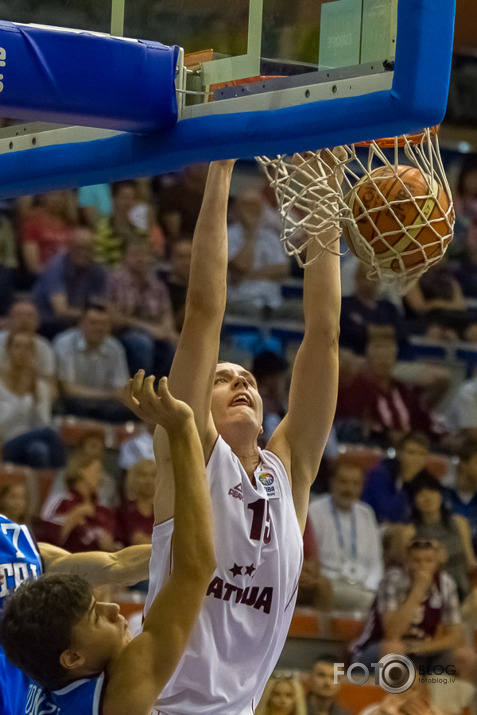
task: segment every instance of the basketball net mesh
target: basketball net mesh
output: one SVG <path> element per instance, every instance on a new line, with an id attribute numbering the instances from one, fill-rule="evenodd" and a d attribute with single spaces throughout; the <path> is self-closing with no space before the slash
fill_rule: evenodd
<path id="1" fill-rule="evenodd" d="M 281 216 L 281 240 L 288 255 L 294 255 L 299 265 L 306 266 L 307 247 L 315 240 L 321 248 L 312 260 L 316 260 L 325 250 L 340 253 L 340 245 L 335 231 L 329 239 L 329 231 L 340 222 L 353 243 L 354 251 L 360 260 L 370 266 L 370 272 L 401 292 L 405 292 L 429 267 L 441 259 L 453 235 L 454 215 L 451 193 L 442 162 L 436 130 L 425 129 L 422 135 L 397 137 L 385 140 L 374 140 L 364 145 L 352 144 L 342 146 L 346 152 L 326 149 L 293 156 L 255 157 L 261 164 L 274 191 Z M 409 166 L 416 168 L 422 173 L 427 192 L 424 196 L 413 196 L 409 191 L 405 201 L 414 204 L 418 217 L 409 228 L 402 221 L 403 198 L 389 202 L 375 182 L 380 176 L 379 167 L 389 179 L 389 170 L 398 178 L 398 167 L 403 165 L 403 157 Z M 387 210 L 395 220 L 398 230 L 380 234 L 373 221 L 377 209 L 368 211 L 358 195 L 354 196 L 360 207 L 360 218 L 365 217 L 375 229 L 376 240 L 369 241 L 361 236 L 356 219 L 345 198 L 359 180 L 372 181 L 382 200 L 379 210 Z M 447 206 L 441 205 L 439 219 L 428 219 L 421 208 L 427 198 L 435 202 L 444 191 Z M 412 244 L 405 251 L 417 254 L 416 266 L 406 268 L 402 255 L 395 245 L 405 235 Z M 430 227 L 433 235 L 425 250 L 415 237 L 423 227 Z M 375 241 L 379 239 L 379 256 L 374 250 Z M 438 232 L 435 227 L 436 221 L 440 222 Z"/>

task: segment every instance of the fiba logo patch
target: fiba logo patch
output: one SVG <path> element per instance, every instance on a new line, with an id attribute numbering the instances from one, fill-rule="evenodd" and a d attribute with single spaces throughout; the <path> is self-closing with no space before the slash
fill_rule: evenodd
<path id="1" fill-rule="evenodd" d="M 264 487 L 268 497 L 270 499 L 279 497 L 279 491 L 278 484 L 275 478 L 272 474 L 268 473 L 261 473 L 258 478 L 260 482 Z"/>

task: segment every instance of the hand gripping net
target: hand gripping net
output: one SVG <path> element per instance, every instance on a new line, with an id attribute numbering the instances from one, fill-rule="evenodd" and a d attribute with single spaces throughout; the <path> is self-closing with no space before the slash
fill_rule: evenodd
<path id="1" fill-rule="evenodd" d="M 307 265 L 306 250 L 311 241 L 316 241 L 323 250 L 313 257 L 314 261 L 324 251 L 340 252 L 335 233 L 329 238 L 329 229 L 335 226 L 338 219 L 352 238 L 356 255 L 381 279 L 403 292 L 431 266 L 441 259 L 453 234 L 454 214 L 451 193 L 441 159 L 436 129 L 426 129 L 422 134 L 397 137 L 358 144 L 343 145 L 346 153 L 328 149 L 302 154 L 298 163 L 297 156 L 281 155 L 273 158 L 257 157 L 273 187 L 282 219 L 281 238 L 287 253 L 295 256 L 300 266 Z M 380 260 L 373 247 L 374 240 L 369 242 L 361 236 L 352 210 L 344 198 L 362 178 L 373 182 L 382 199 L 381 203 L 395 220 L 400 230 L 378 235 L 381 255 L 386 248 L 386 261 Z M 397 203 L 402 210 L 403 199 L 388 201 L 374 182 L 381 174 L 377 169 L 382 168 L 398 177 L 398 168 L 404 164 L 417 168 L 423 174 L 428 190 L 427 196 L 413 196 L 410 192 L 406 200 L 415 205 L 419 218 L 410 232 L 401 220 L 402 212 L 395 209 Z M 419 253 L 419 266 L 406 270 L 401 254 L 395 246 L 396 234 L 408 236 L 412 244 L 411 248 Z M 440 186 L 447 199 L 438 219 L 428 219 L 420 209 L 426 197 L 437 198 Z M 422 227 L 430 227 L 434 235 L 424 250 L 415 237 Z M 361 216 L 366 215 L 373 226 L 373 211 L 368 212 L 359 198 Z M 433 226 L 436 220 L 441 220 L 439 233 Z M 446 222 L 442 232 L 442 220 Z"/>

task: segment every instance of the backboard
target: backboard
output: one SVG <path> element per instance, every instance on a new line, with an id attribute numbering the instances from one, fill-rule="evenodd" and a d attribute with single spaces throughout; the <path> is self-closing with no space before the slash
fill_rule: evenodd
<path id="1" fill-rule="evenodd" d="M 57 0 L 32 3 L 22 0 L 9 0 L 0 4 L 4 20 L 16 23 L 30 21 L 46 25 L 47 29 L 5 24 L 0 29 L 0 52 L 4 50 L 0 112 L 14 121 L 0 132 L 0 197 L 171 171 L 198 161 L 299 151 L 415 131 L 440 121 L 445 113 L 452 51 L 455 0 L 294 0 L 235 0 L 234 4 L 211 0 L 177 0 L 158 3 L 112 0 L 111 8 L 91 0 L 72 0 L 65 6 Z M 9 48 L 20 27 L 24 45 Z M 76 31 L 53 29 L 59 20 Z M 162 42 L 166 60 L 158 61 Z M 50 42 L 49 52 L 43 51 L 43 40 Z M 14 66 L 23 68 L 16 76 Z"/>

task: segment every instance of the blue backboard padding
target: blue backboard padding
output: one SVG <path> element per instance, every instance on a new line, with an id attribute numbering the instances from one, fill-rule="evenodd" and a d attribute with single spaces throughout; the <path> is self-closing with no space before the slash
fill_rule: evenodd
<path id="1" fill-rule="evenodd" d="M 149 132 L 170 128 L 177 120 L 177 107 L 174 81 L 175 77 L 178 48 L 166 46 L 156 42 L 134 41 L 82 32 L 78 33 L 66 30 L 48 29 L 0 21 L 0 47 L 4 49 L 3 88 L 0 94 L 0 110 L 2 116 L 24 120 L 82 125 L 136 132 Z"/>
<path id="2" fill-rule="evenodd" d="M 171 129 L 146 135 L 122 134 L 109 138 L 86 143 L 40 148 L 0 156 L 0 198 L 55 189 L 169 172 L 195 162 L 236 157 L 247 158 L 262 154 L 270 155 L 334 146 L 338 144 L 412 132 L 441 122 L 446 108 L 452 55 L 455 0 L 398 0 L 398 36 L 393 85 L 390 91 L 381 91 L 362 96 L 337 99 L 273 110 L 222 115 L 214 115 L 180 121 Z"/>

